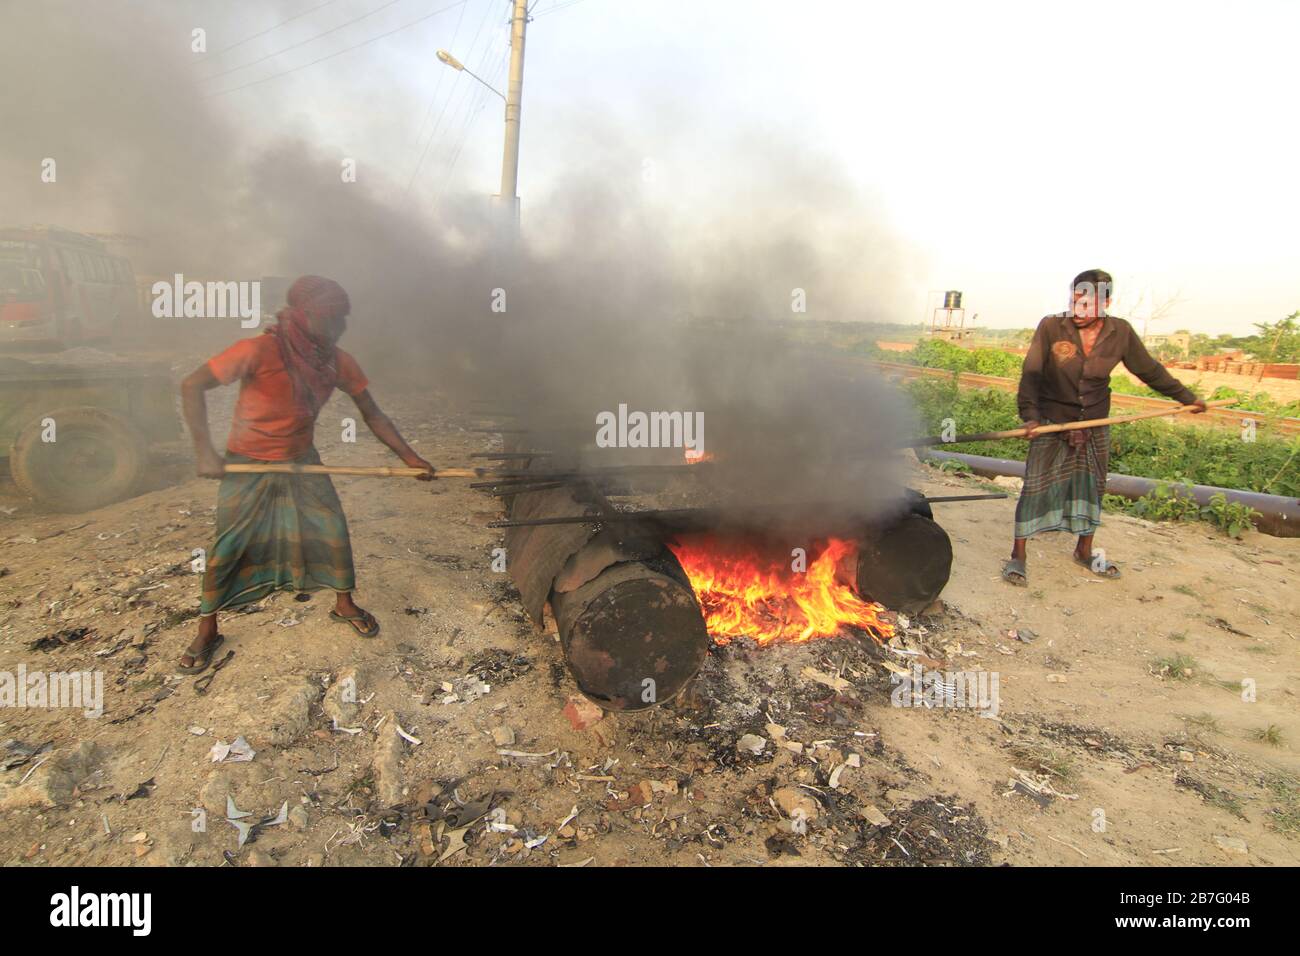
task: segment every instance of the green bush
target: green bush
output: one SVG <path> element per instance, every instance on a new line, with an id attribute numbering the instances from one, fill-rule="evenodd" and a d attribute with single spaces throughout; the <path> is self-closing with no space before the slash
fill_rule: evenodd
<path id="1" fill-rule="evenodd" d="M 1108 509 L 1155 521 L 1171 521 L 1204 520 L 1230 536 L 1239 537 L 1243 531 L 1254 528 L 1254 520 L 1258 513 L 1246 505 L 1228 501 L 1222 492 L 1213 494 L 1208 505 L 1199 505 L 1190 495 L 1189 486 L 1174 487 L 1162 481 L 1152 492 L 1132 501 L 1110 493 L 1103 496 L 1103 506 Z"/>
<path id="2" fill-rule="evenodd" d="M 942 369 L 954 372 L 965 372 L 1014 378 L 1019 376 L 1023 365 L 1023 357 L 995 348 L 966 349 L 941 339 L 923 338 L 917 342 L 916 347 L 909 353 L 892 353 L 894 360 L 929 368 Z"/>
<path id="3" fill-rule="evenodd" d="M 1253 442 L 1243 442 L 1237 429 L 1181 426 L 1158 420 L 1145 420 L 1111 428 L 1111 472 L 1168 481 L 1186 482 L 1300 497 L 1300 437 L 1287 441 L 1263 437 Z M 953 381 L 926 379 L 906 384 L 928 434 L 941 434 L 945 418 L 954 418 L 958 434 L 1010 429 L 1020 426 L 1014 394 L 992 389 L 958 389 Z M 1027 445 L 1022 439 L 964 444 L 954 451 L 1023 461 Z"/>

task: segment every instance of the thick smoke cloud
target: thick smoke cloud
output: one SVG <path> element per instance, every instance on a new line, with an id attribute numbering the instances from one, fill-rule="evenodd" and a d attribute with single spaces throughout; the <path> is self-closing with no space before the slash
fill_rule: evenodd
<path id="1" fill-rule="evenodd" d="M 580 110 L 545 120 L 582 131 L 548 190 L 527 200 L 524 240 L 508 255 L 494 243 L 488 203 L 465 195 L 440 203 L 435 214 L 378 171 L 359 183 L 341 183 L 338 150 L 324 147 L 300 120 L 248 115 L 249 103 L 208 97 L 184 42 L 194 21 L 191 5 L 50 2 L 9 4 L 0 49 L 9 82 L 0 99 L 0 165 L 7 220 L 131 234 L 145 241 L 130 250 L 138 274 L 229 279 L 314 272 L 339 279 L 355 306 L 346 346 L 361 358 L 372 381 L 422 374 L 455 403 L 478 398 L 525 410 L 534 425 L 575 429 L 547 440 L 585 446 L 584 458 L 594 464 L 652 460 L 630 449 L 594 450 L 596 414 L 618 409 L 703 412 L 707 451 L 718 458 L 724 501 L 737 505 L 776 501 L 813 501 L 855 512 L 872 509 L 902 479 L 898 457 L 880 453 L 915 427 L 902 400 L 867 373 L 793 350 L 771 321 L 800 318 L 791 308 L 797 288 L 807 297 L 809 318 L 896 321 L 910 259 L 833 163 L 787 138 L 722 128 L 683 103 L 676 124 L 650 145 L 661 170 L 656 189 L 643 188 L 646 145 L 633 113 L 618 118 Z M 40 162 L 47 155 L 58 160 L 58 183 L 40 183 Z M 500 289 L 506 312 L 492 311 Z"/>

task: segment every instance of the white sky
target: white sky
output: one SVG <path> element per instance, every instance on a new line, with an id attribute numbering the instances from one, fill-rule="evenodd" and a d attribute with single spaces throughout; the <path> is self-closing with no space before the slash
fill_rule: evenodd
<path id="1" fill-rule="evenodd" d="M 960 288 L 983 326 L 1025 326 L 1064 306 L 1065 288 L 1075 271 L 1100 266 L 1116 275 L 1120 311 L 1140 323 L 1152 305 L 1177 297 L 1169 316 L 1150 329 L 1243 333 L 1300 308 L 1300 190 L 1297 186 L 1296 41 L 1300 34 L 1300 3 L 1094 2 L 1087 4 L 748 0 L 538 0 L 527 48 L 520 185 L 526 228 L 530 200 L 572 169 L 574 153 L 600 139 L 609 117 L 646 157 L 664 156 L 669 189 L 727 176 L 708 149 L 692 152 L 683 135 L 746 128 L 831 158 L 884 211 L 885 227 L 915 252 L 920 271 L 904 279 L 914 305 L 895 320 L 919 322 L 934 291 Z M 507 0 L 468 0 L 467 4 L 333 59 L 219 99 L 235 115 L 255 109 L 279 123 L 309 126 L 321 142 L 378 167 L 403 189 L 434 119 L 448 109 L 412 191 L 413 200 L 431 204 L 446 189 L 494 194 L 500 178 L 501 107 L 488 93 L 475 113 L 477 84 L 437 62 L 433 51 L 447 46 L 472 69 L 482 66 L 503 89 Z M 225 79 L 232 85 L 305 63 L 445 7 L 451 0 L 402 0 L 373 16 Z M 229 53 L 220 63 L 246 62 L 380 7 L 385 0 L 338 0 Z M 206 5 L 213 50 L 317 5 L 320 0 Z"/>

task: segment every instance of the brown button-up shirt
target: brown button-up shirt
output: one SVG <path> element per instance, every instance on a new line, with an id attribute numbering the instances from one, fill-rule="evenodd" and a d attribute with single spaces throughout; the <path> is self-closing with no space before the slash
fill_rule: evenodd
<path id="1" fill-rule="evenodd" d="M 1018 391 L 1018 410 L 1023 421 L 1062 423 L 1108 417 L 1110 407 L 1110 375 L 1119 362 L 1151 388 L 1187 405 L 1196 400 L 1194 395 L 1149 354 L 1132 326 L 1122 318 L 1104 316 L 1102 329 L 1089 354 L 1084 356 L 1080 335 L 1067 313 L 1045 316 L 1038 326 L 1025 359 Z"/>

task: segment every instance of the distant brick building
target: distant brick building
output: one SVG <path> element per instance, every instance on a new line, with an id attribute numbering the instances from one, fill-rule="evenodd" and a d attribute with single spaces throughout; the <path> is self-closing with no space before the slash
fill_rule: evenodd
<path id="1" fill-rule="evenodd" d="M 1189 354 L 1191 346 L 1191 332 L 1175 332 L 1167 334 L 1154 334 L 1144 337 L 1144 343 L 1149 350 L 1172 348 L 1176 349 L 1183 355 Z"/>

